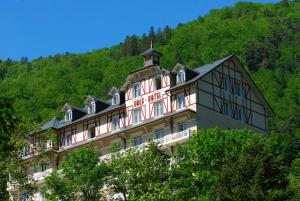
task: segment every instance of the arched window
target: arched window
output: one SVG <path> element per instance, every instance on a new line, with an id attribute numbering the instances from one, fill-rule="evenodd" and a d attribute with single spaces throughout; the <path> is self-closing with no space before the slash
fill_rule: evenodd
<path id="1" fill-rule="evenodd" d="M 96 112 L 96 106 L 95 102 L 91 102 L 89 106 L 88 107 L 88 113 L 91 114 Z"/>
<path id="2" fill-rule="evenodd" d="M 73 111 L 69 110 L 65 113 L 65 121 L 67 122 L 72 121 L 72 112 Z"/>
<path id="3" fill-rule="evenodd" d="M 119 93 L 117 93 L 113 95 L 112 100 L 112 105 L 120 104 L 120 97 Z"/>
<path id="4" fill-rule="evenodd" d="M 176 79 L 177 83 L 180 83 L 185 82 L 185 71 L 183 70 L 181 70 L 178 72 L 177 73 Z"/>

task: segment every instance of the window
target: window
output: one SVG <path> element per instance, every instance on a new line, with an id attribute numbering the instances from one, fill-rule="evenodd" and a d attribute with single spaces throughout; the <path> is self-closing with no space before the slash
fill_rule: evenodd
<path id="1" fill-rule="evenodd" d="M 155 77 L 155 89 L 158 90 L 162 88 L 161 78 L 160 74 L 159 76 Z"/>
<path id="2" fill-rule="evenodd" d="M 72 112 L 73 111 L 69 110 L 65 113 L 65 120 L 66 122 L 71 121 L 72 121 Z"/>
<path id="3" fill-rule="evenodd" d="M 27 144 L 26 143 L 23 147 L 21 152 L 22 156 L 23 157 L 29 155 L 29 145 Z"/>
<path id="4" fill-rule="evenodd" d="M 137 136 L 139 137 L 135 137 L 134 140 L 134 146 L 141 145 L 143 141 L 142 138 L 142 136 Z"/>
<path id="5" fill-rule="evenodd" d="M 229 91 L 230 89 L 230 84 L 229 79 L 230 78 L 226 77 L 224 79 L 224 89 L 225 91 Z"/>
<path id="6" fill-rule="evenodd" d="M 42 172 L 45 172 L 48 168 L 48 164 L 47 163 L 43 163 L 42 162 L 41 167 Z"/>
<path id="7" fill-rule="evenodd" d="M 20 195 L 19 201 L 29 201 L 29 195 L 26 193 L 24 193 Z"/>
<path id="8" fill-rule="evenodd" d="M 140 123 L 141 121 L 141 109 L 138 109 L 134 110 L 134 124 Z"/>
<path id="9" fill-rule="evenodd" d="M 178 109 L 181 109 L 185 107 L 185 96 L 182 94 L 178 96 Z"/>
<path id="10" fill-rule="evenodd" d="M 120 129 L 120 121 L 119 116 L 114 116 L 112 119 L 112 130 L 115 131 Z"/>
<path id="11" fill-rule="evenodd" d="M 185 81 L 185 71 L 183 70 L 179 70 L 181 71 L 177 72 L 176 81 L 177 83 L 181 83 Z"/>
<path id="12" fill-rule="evenodd" d="M 94 126 L 90 127 L 89 126 L 88 133 L 88 138 L 91 139 L 95 137 L 96 135 L 96 131 Z"/>
<path id="13" fill-rule="evenodd" d="M 134 98 L 136 98 L 140 96 L 141 94 L 141 90 L 140 83 L 136 83 L 134 86 Z"/>
<path id="14" fill-rule="evenodd" d="M 186 131 L 187 129 L 187 124 L 184 122 L 180 123 L 178 125 L 178 132 Z"/>
<path id="15" fill-rule="evenodd" d="M 231 104 L 227 101 L 226 100 L 224 107 L 224 114 L 229 117 L 231 117 Z"/>
<path id="16" fill-rule="evenodd" d="M 69 146 L 72 144 L 72 134 L 67 134 L 66 139 L 67 137 L 66 141 L 66 145 Z"/>
<path id="17" fill-rule="evenodd" d="M 89 106 L 88 107 L 88 113 L 91 114 L 96 112 L 96 106 L 95 102 L 91 102 Z"/>
<path id="18" fill-rule="evenodd" d="M 164 137 L 164 129 L 158 129 L 160 130 L 156 130 L 155 133 L 155 139 L 160 139 Z"/>
<path id="19" fill-rule="evenodd" d="M 162 104 L 162 103 L 160 100 L 158 103 L 157 101 L 154 105 L 154 113 L 155 117 L 159 117 L 159 116 L 163 115 Z"/>
<path id="20" fill-rule="evenodd" d="M 113 95 L 112 100 L 112 105 L 115 105 L 120 103 L 120 95 L 117 93 Z"/>
<path id="21" fill-rule="evenodd" d="M 244 121 L 244 115 L 243 108 L 239 106 L 238 105 L 237 112 L 237 119 L 240 121 Z"/>
<path id="22" fill-rule="evenodd" d="M 236 92 L 238 96 L 242 97 L 243 95 L 243 90 L 241 82 L 237 81 L 236 84 Z"/>

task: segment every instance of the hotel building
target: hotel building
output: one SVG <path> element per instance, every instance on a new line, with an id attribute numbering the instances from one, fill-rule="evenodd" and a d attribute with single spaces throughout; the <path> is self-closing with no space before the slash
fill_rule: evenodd
<path id="1" fill-rule="evenodd" d="M 31 135 L 27 145 L 22 152 L 24 161 L 33 160 L 39 153 L 33 148 L 38 146 L 37 137 L 52 129 L 55 133 L 59 145 L 53 148 L 50 140 L 46 145 L 47 149 L 54 148 L 55 158 L 52 163 L 42 163 L 30 171 L 31 176 L 42 189 L 44 177 L 50 174 L 53 168 L 57 167 L 62 159 L 69 151 L 93 142 L 101 151 L 100 160 L 109 159 L 111 147 L 116 145 L 122 149 L 126 149 L 130 147 L 142 148 L 150 141 L 154 140 L 159 144 L 161 149 L 168 153 L 174 152 L 177 143 L 182 144 L 188 141 L 197 129 L 205 129 L 214 127 L 239 129 L 246 128 L 264 134 L 268 132 L 268 117 L 275 115 L 268 103 L 236 56 L 231 55 L 198 68 L 191 69 L 179 63 L 170 71 L 160 67 L 160 61 L 161 53 L 152 48 L 141 54 L 144 58 L 144 66 L 136 71 L 129 73 L 124 84 L 120 88 L 113 86 L 108 93 L 111 98 L 108 102 L 91 95 L 87 96 L 84 103 L 84 108 L 77 107 L 67 103 L 63 106 L 64 120 L 53 119 L 41 127 L 41 129 Z M 8 190 L 12 199 L 29 200 L 27 193 L 20 193 L 17 188 L 8 183 Z M 39 201 L 43 200 L 41 193 L 37 192 L 30 199 Z"/>

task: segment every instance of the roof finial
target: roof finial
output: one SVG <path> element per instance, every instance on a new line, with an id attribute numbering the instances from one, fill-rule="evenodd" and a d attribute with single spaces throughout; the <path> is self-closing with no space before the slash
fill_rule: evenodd
<path id="1" fill-rule="evenodd" d="M 153 40 L 151 39 L 150 46 L 151 50 L 153 47 Z"/>

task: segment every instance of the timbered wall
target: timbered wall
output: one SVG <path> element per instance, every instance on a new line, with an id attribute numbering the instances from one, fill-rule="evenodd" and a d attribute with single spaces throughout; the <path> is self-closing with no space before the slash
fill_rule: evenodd
<path id="1" fill-rule="evenodd" d="M 216 126 L 226 128 L 249 128 L 261 132 L 267 132 L 267 119 L 265 109 L 256 96 L 253 91 L 252 86 L 247 78 L 243 74 L 239 65 L 233 60 L 226 62 L 202 78 L 196 83 L 197 93 L 197 102 L 198 126 L 204 128 L 208 128 Z M 237 95 L 237 83 L 240 83 L 242 87 L 241 95 Z M 230 116 L 225 116 L 226 110 L 226 103 L 230 105 Z M 242 121 L 238 121 L 238 109 L 242 109 Z M 229 89 L 226 90 L 225 78 L 229 81 Z"/>

